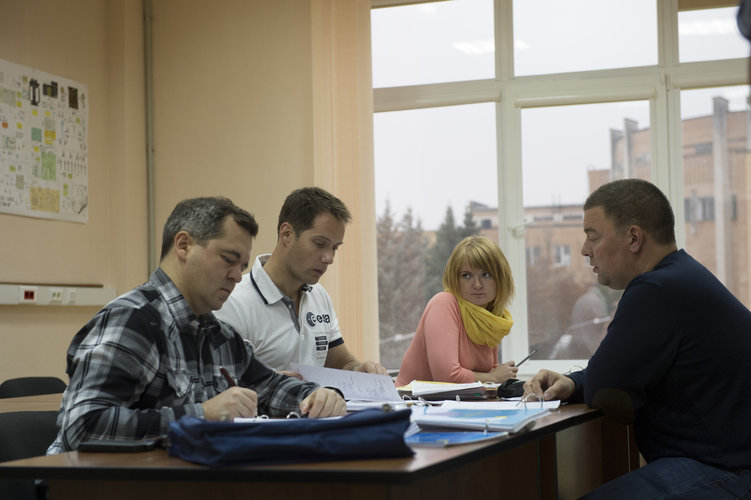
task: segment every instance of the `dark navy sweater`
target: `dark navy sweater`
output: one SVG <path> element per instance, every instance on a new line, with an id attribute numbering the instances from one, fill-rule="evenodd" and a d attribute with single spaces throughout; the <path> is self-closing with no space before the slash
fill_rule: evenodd
<path id="1" fill-rule="evenodd" d="M 664 457 L 691 457 L 704 463 L 728 469 L 751 468 L 751 312 L 741 303 L 704 267 L 681 249 L 667 256 L 651 271 L 635 277 L 625 289 L 607 333 L 600 346 L 589 361 L 587 369 L 570 375 L 576 384 L 576 390 L 570 401 L 584 401 L 590 406 L 594 397 L 601 389 L 619 389 L 629 394 L 635 413 L 635 435 L 640 452 L 648 462 Z"/>

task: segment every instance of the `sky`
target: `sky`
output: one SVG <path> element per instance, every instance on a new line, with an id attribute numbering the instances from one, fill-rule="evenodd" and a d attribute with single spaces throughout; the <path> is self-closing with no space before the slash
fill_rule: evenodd
<path id="1" fill-rule="evenodd" d="M 422 222 L 423 229 L 436 229 L 444 219 L 446 208 L 450 205 L 458 222 L 469 200 L 495 207 L 498 203 L 494 103 L 379 113 L 374 117 L 376 180 L 376 213 L 382 215 L 387 201 L 398 218 L 409 206 Z M 518 0 L 514 2 L 515 73 L 525 75 L 610 68 L 616 62 L 622 66 L 654 65 L 657 61 L 655 0 Z M 374 87 L 494 78 L 492 0 L 455 0 L 451 1 L 374 10 L 372 15 Z M 636 120 L 641 129 L 649 126 L 649 101 L 525 109 L 522 113 L 523 198 L 525 206 L 582 202 L 587 193 L 586 174 L 588 169 L 610 167 L 610 128 L 623 129 L 624 118 Z M 679 38 L 681 62 L 748 56 L 748 44 L 739 36 L 735 22 L 735 8 L 683 13 L 679 14 Z M 711 98 L 720 93 L 730 99 L 730 110 L 745 109 L 747 87 L 685 91 L 681 100 L 683 118 L 711 114 Z"/>

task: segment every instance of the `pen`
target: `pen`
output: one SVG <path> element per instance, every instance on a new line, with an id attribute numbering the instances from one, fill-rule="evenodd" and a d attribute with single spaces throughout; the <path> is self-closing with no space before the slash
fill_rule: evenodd
<path id="1" fill-rule="evenodd" d="M 236 386 L 237 384 L 236 383 L 230 375 L 228 371 L 222 365 L 219 369 L 221 373 L 224 377 L 228 383 L 230 387 Z"/>
<path id="2" fill-rule="evenodd" d="M 522 360 L 515 366 L 519 367 L 520 366 L 526 361 L 535 353 L 537 349 L 534 349 Z"/>

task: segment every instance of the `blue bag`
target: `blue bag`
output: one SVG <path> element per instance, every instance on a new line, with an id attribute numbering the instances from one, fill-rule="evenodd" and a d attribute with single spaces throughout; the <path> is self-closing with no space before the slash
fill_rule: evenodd
<path id="1" fill-rule="evenodd" d="M 168 453 L 188 461 L 211 466 L 249 464 L 289 463 L 315 461 L 413 456 L 413 452 L 404 441 L 404 433 L 409 425 L 411 413 L 409 409 L 391 412 L 372 409 L 353 413 L 338 419 L 273 419 L 261 422 L 211 422 L 193 417 L 184 417 L 170 424 L 168 434 L 169 445 Z"/>

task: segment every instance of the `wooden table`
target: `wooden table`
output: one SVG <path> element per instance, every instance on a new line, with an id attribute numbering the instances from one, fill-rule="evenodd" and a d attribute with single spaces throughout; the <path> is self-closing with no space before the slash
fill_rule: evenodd
<path id="1" fill-rule="evenodd" d="M 60 409 L 62 398 L 62 392 L 55 394 L 50 394 L 10 398 L 0 398 L 0 412 L 23 411 L 56 411 Z"/>
<path id="2" fill-rule="evenodd" d="M 576 498 L 600 484 L 638 466 L 638 454 L 633 446 L 629 428 L 603 418 L 600 412 L 581 405 L 564 405 L 538 421 L 533 429 L 498 441 L 444 448 L 418 448 L 414 457 L 406 458 L 330 462 L 306 464 L 211 468 L 192 464 L 170 456 L 163 450 L 129 454 L 72 452 L 9 462 L 0 464 L 0 478 L 47 478 L 52 500 L 97 498 L 120 499 L 210 499 L 251 498 L 278 499 L 300 498 L 311 499 L 372 499 L 413 500 L 417 498 L 506 498 L 513 499 L 556 498 Z"/>

